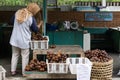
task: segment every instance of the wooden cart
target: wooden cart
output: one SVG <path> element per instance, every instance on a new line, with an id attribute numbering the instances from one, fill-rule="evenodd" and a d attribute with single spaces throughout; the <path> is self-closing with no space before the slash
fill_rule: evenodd
<path id="1" fill-rule="evenodd" d="M 83 52 L 82 48 L 78 45 L 57 45 L 56 48 L 52 48 L 45 50 L 39 49 L 33 50 L 33 59 L 37 59 L 37 55 L 43 54 L 47 54 L 47 51 L 51 51 L 58 52 L 56 51 L 60 50 L 64 51 L 64 53 L 69 55 L 70 56 L 75 55 L 76 56 L 80 56 L 80 52 L 81 54 Z M 37 78 L 42 79 L 75 79 L 76 77 L 77 76 L 69 73 L 71 72 L 69 72 L 66 74 L 49 74 L 46 72 L 32 71 L 26 71 L 24 75 L 25 76 L 28 78 L 33 79 L 39 79 Z"/>

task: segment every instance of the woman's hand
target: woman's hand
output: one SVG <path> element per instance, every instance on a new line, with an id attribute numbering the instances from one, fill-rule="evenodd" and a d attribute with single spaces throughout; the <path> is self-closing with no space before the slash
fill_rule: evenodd
<path id="1" fill-rule="evenodd" d="M 44 26 L 43 25 L 43 21 L 40 21 L 38 25 L 37 25 L 40 30 L 40 27 Z"/>

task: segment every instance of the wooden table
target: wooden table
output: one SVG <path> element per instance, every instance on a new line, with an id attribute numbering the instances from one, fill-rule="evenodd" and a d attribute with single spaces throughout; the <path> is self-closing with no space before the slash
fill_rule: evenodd
<path id="1" fill-rule="evenodd" d="M 56 52 L 60 50 L 66 54 L 70 55 L 73 54 L 77 54 L 78 55 L 83 53 L 83 49 L 78 45 L 57 45 L 56 48 L 50 48 L 45 50 L 39 49 L 33 50 L 33 59 L 37 59 L 37 55 L 40 54 L 47 54 L 47 51 L 51 51 Z M 84 56 L 83 54 L 82 56 Z"/>
<path id="2" fill-rule="evenodd" d="M 71 74 L 68 70 L 68 73 L 64 74 L 49 74 L 46 72 L 32 71 L 26 71 L 24 75 L 25 76 L 28 78 L 33 79 L 39 79 L 37 78 L 42 79 L 76 79 L 76 75 Z M 55 48 L 44 50 L 38 49 L 40 50 L 33 50 L 33 59 L 36 59 L 38 54 L 47 54 L 47 51 L 52 51 L 56 52 L 60 50 L 64 51 L 65 54 L 70 54 L 68 55 L 73 54 L 78 54 L 78 55 L 82 53 L 83 53 L 83 51 L 81 47 L 77 45 L 57 45 L 56 48 Z"/>

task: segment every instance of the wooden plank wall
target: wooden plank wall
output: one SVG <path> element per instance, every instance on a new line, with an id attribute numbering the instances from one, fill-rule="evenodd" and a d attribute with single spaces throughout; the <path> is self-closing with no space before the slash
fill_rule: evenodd
<path id="1" fill-rule="evenodd" d="M 0 23 L 6 23 L 11 24 L 10 21 L 11 17 L 14 15 L 15 11 L 0 11 Z"/>
<path id="2" fill-rule="evenodd" d="M 97 21 L 93 22 L 89 22 L 85 21 L 84 14 L 86 12 L 77 12 L 73 11 L 67 12 L 69 11 L 65 12 L 53 11 L 49 11 L 48 14 L 48 22 L 51 23 L 55 21 L 61 21 L 68 20 L 73 21 L 77 21 L 80 23 L 78 24 L 83 24 L 84 26 L 93 27 L 106 27 L 104 26 L 109 27 L 113 27 L 120 26 L 120 12 L 113 12 L 113 21 L 105 21 L 107 22 L 103 21 L 99 22 Z"/>
<path id="3" fill-rule="evenodd" d="M 83 24 L 84 26 L 93 27 L 106 27 L 104 26 L 109 27 L 113 27 L 120 26 L 120 12 L 113 12 L 113 21 L 109 21 L 103 22 L 105 21 L 99 22 L 95 21 L 97 22 L 86 22 L 84 19 L 84 13 L 86 12 L 82 12 L 68 11 L 64 12 L 66 11 L 62 12 L 58 11 L 48 11 L 48 17 L 47 15 L 48 19 L 48 23 L 52 23 L 56 21 L 63 21 L 67 20 L 72 21 L 77 21 L 80 23 L 78 24 Z M 14 15 L 15 11 L 0 11 L 0 23 L 6 23 L 10 24 L 10 20 L 13 15 Z"/>

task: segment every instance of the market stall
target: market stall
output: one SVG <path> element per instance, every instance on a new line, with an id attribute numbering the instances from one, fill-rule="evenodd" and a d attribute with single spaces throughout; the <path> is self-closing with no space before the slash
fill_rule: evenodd
<path id="1" fill-rule="evenodd" d="M 47 6 L 48 6 L 47 1 L 48 0 L 43 0 L 43 4 L 42 6 L 43 10 L 44 30 L 43 34 L 39 40 L 32 40 L 30 43 L 30 49 L 32 56 L 32 58 L 26 68 L 26 70 L 23 76 L 24 76 L 29 79 L 77 79 L 76 74 L 82 74 L 82 72 L 77 72 L 79 73 L 72 74 L 69 67 L 70 67 L 71 63 L 73 63 L 71 58 L 76 58 L 72 60 L 76 62 L 74 62 L 74 65 L 79 64 L 82 57 L 87 58 L 93 65 L 89 64 L 91 65 L 88 67 L 92 68 L 88 70 L 86 69 L 82 69 L 87 71 L 86 72 L 90 70 L 92 72 L 89 72 L 91 76 L 92 77 L 88 77 L 92 79 L 103 80 L 112 79 L 113 67 L 113 60 L 105 50 L 98 50 L 101 49 L 112 49 L 113 47 L 112 39 L 115 38 L 113 41 L 114 41 L 114 46 L 118 46 L 113 48 L 119 50 L 119 45 L 118 47 L 119 39 L 116 37 L 119 37 L 119 30 L 113 29 L 112 28 L 113 33 L 112 38 L 111 40 L 111 35 L 108 34 L 109 29 L 108 27 L 112 25 L 114 26 L 119 24 L 117 21 L 116 23 L 113 17 L 114 15 L 118 15 L 118 13 L 108 12 L 96 12 L 95 8 L 91 7 L 95 4 L 101 6 L 100 2 L 90 2 L 90 5 L 93 5 L 89 7 L 87 2 L 73 2 L 69 5 L 64 5 L 60 1 L 57 5 L 49 4 L 49 12 Z M 12 27 L 4 27 L 0 28 L 1 29 L 3 29 L 3 35 L 7 35 L 8 36 L 9 32 L 11 35 L 11 31 Z M 4 46 L 4 50 L 10 53 L 11 52 L 9 46 L 2 45 Z M 0 39 L 1 45 L 3 40 L 4 44 L 5 44 L 10 41 L 8 41 L 4 39 Z M 71 10 L 71 6 L 73 3 L 79 7 L 73 6 L 74 8 L 72 12 Z M 57 27 L 58 27 L 56 30 L 56 23 L 54 26 L 54 22 L 60 22 L 59 26 L 58 24 Z M 67 65 L 67 60 L 69 57 L 71 61 Z M 38 56 L 42 56 L 43 60 L 41 58 L 40 61 Z M 79 68 L 75 68 L 73 69 L 77 69 L 81 71 L 81 69 Z M 84 56 L 80 57 L 82 52 Z M 79 6 L 82 5 L 87 5 L 87 7 L 85 6 Z M 88 13 L 87 10 L 92 10 Z M 97 50 L 92 50 L 92 49 L 96 49 Z M 65 0 L 62 2 L 66 1 L 68 0 Z M 2 33 L 0 33 L 1 36 L 2 34 Z M 49 25 L 46 24 L 49 23 Z M 7 30 L 11 29 L 10 30 L 10 31 Z M 9 37 L 5 37 L 8 38 L 10 38 Z M 57 0 L 52 0 L 55 1 Z M 50 8 L 53 7 L 55 8 Z M 113 36 L 116 35 L 115 37 Z M 84 75 L 84 71 L 83 72 Z"/>

